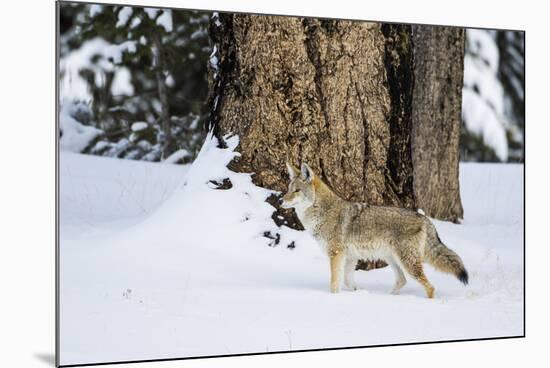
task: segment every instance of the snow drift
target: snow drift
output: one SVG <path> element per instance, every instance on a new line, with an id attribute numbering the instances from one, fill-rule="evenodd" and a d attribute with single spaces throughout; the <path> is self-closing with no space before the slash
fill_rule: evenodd
<path id="1" fill-rule="evenodd" d="M 428 276 L 436 288 L 436 299 L 425 299 L 422 287 L 410 278 L 399 296 L 389 295 L 394 279 L 390 268 L 357 273 L 358 292 L 328 293 L 328 262 L 313 239 L 304 232 L 281 228 L 281 241 L 276 245 L 262 233 L 277 230 L 271 219 L 273 208 L 264 201 L 272 192 L 252 184 L 251 175 L 231 172 L 225 166 L 236 154 L 237 137 L 227 138 L 227 148 L 218 148 L 216 139 L 209 137 L 192 166 L 164 165 L 87 156 L 65 152 L 61 153 L 60 230 L 60 336 L 61 364 L 198 356 L 350 346 L 521 335 L 523 331 L 523 179 L 521 165 L 483 164 L 462 164 L 460 175 L 461 191 L 466 217 L 462 226 L 435 221 L 442 240 L 461 255 L 471 275 L 470 286 L 464 287 L 452 277 L 427 269 Z M 230 189 L 219 189 L 217 184 L 228 177 L 232 184 Z M 294 240 L 296 248 L 287 247 Z"/>

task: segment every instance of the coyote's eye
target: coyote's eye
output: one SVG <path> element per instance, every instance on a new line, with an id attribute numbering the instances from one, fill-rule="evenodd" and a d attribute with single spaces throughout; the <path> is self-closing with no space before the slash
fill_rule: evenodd
<path id="1" fill-rule="evenodd" d="M 299 191 L 301 190 L 297 189 L 292 193 L 296 193 L 301 192 Z"/>

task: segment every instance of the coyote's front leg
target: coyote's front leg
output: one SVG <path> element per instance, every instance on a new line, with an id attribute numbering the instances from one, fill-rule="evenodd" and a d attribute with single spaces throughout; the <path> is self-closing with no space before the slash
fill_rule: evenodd
<path id="1" fill-rule="evenodd" d="M 344 272 L 344 285 L 348 288 L 353 291 L 357 290 L 357 287 L 354 276 L 356 264 L 357 264 L 357 260 L 352 257 L 348 256 L 346 256 Z"/>
<path id="2" fill-rule="evenodd" d="M 338 293 L 340 290 L 344 272 L 345 258 L 345 253 L 342 251 L 333 252 L 329 255 L 330 259 L 331 272 L 330 289 L 331 293 Z"/>

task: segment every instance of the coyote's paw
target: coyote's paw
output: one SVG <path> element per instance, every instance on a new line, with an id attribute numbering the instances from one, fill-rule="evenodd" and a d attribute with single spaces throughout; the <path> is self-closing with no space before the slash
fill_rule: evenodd
<path id="1" fill-rule="evenodd" d="M 330 292 L 334 294 L 334 293 L 338 293 L 340 292 L 340 288 L 341 287 L 332 285 L 330 288 Z"/>
<path id="2" fill-rule="evenodd" d="M 400 291 L 406 283 L 406 279 L 402 278 L 401 278 L 397 280 L 391 292 L 392 295 L 399 295 L 400 293 Z"/>
<path id="3" fill-rule="evenodd" d="M 359 289 L 355 283 L 356 282 L 351 282 L 347 281 L 349 282 L 344 282 L 344 286 L 351 291 L 355 291 Z"/>

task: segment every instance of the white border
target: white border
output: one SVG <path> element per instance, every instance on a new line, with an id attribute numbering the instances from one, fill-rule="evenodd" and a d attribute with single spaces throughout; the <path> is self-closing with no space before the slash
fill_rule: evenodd
<path id="1" fill-rule="evenodd" d="M 452 2 L 396 0 L 371 1 L 341 0 L 331 2 L 286 0 L 269 1 L 223 0 L 116 0 L 120 3 L 254 12 L 441 24 L 523 29 L 527 31 L 527 194 L 527 338 L 523 339 L 410 346 L 179 361 L 160 363 L 142 363 L 134 367 L 216 367 L 221 365 L 232 367 L 329 366 L 351 364 L 375 366 L 472 367 L 483 366 L 516 367 L 546 361 L 549 305 L 546 262 L 550 246 L 545 232 L 548 203 L 548 120 L 545 101 L 548 94 L 548 62 L 549 58 L 547 12 L 543 2 L 484 1 L 456 0 Z M 0 367 L 47 367 L 54 354 L 54 133 L 54 53 L 55 5 L 53 0 L 13 1 L 2 3 L 0 85 L 2 89 L 0 157 L 2 163 L 0 196 L 0 271 L 1 281 L 0 324 Z"/>

